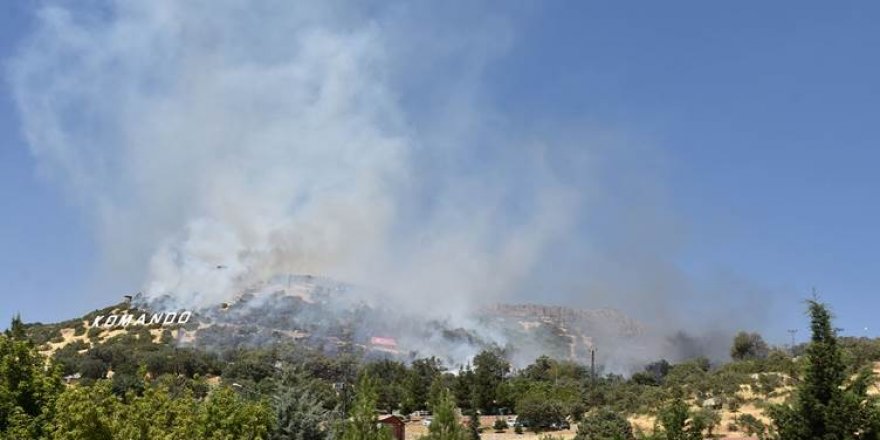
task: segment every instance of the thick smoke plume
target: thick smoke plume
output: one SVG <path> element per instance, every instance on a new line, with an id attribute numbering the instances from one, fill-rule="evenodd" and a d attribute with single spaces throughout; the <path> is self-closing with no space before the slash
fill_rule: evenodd
<path id="1" fill-rule="evenodd" d="M 363 287 L 396 309 L 456 320 L 482 304 L 546 294 L 556 302 L 591 306 L 592 298 L 610 298 L 621 293 L 635 305 L 648 298 L 653 305 L 689 295 L 687 283 L 660 255 L 675 247 L 662 199 L 640 190 L 654 185 L 649 173 L 629 189 L 640 195 L 619 206 L 603 195 L 599 156 L 625 157 L 612 149 L 627 144 L 609 133 L 515 121 L 493 102 L 486 70 L 517 42 L 516 17 L 482 13 L 479 6 L 446 10 L 424 5 L 229 0 L 128 2 L 107 0 L 80 9 L 53 2 L 39 10 L 36 28 L 8 69 L 28 141 L 45 174 L 60 185 L 92 219 L 104 255 L 107 298 L 141 285 L 148 296 L 170 295 L 182 307 L 199 307 L 228 301 L 244 289 L 278 274 L 317 274 Z M 613 206 L 608 215 L 627 217 L 610 235 L 590 229 L 602 206 Z M 649 246 L 629 261 L 620 248 Z M 615 179 L 625 181 L 630 172 L 618 167 Z M 601 229 L 617 223 L 615 218 L 595 222 Z M 649 274 L 647 281 L 617 282 L 637 279 L 631 273 Z"/>
<path id="2" fill-rule="evenodd" d="M 392 27 L 403 10 L 378 11 L 380 21 L 335 12 L 338 5 L 238 2 L 158 2 L 112 2 L 90 15 L 53 7 L 42 10 L 39 30 L 14 66 L 14 82 L 33 152 L 96 218 L 111 261 L 127 272 L 149 266 L 144 280 L 149 294 L 173 293 L 183 304 L 217 303 L 252 283 L 279 273 L 316 273 L 379 287 L 399 301 L 432 296 L 449 308 L 479 296 L 489 299 L 509 290 L 571 221 L 576 201 L 541 165 L 541 151 L 516 151 L 516 145 L 481 145 L 509 140 L 481 138 L 489 119 L 468 96 L 440 100 L 443 114 L 464 120 L 440 122 L 451 126 L 422 126 L 405 104 L 400 76 L 432 54 L 404 60 L 415 47 L 401 46 Z"/>

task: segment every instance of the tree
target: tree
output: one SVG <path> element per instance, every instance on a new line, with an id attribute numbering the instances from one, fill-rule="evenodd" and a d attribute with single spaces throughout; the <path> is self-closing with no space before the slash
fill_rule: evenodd
<path id="1" fill-rule="evenodd" d="M 469 416 L 467 432 L 469 440 L 480 440 L 480 422 L 479 413 L 477 407 L 477 395 L 475 390 L 472 394 L 472 402 L 471 406 L 469 410 Z"/>
<path id="2" fill-rule="evenodd" d="M 356 396 L 350 419 L 345 424 L 343 428 L 342 440 L 388 440 L 392 437 L 387 430 L 379 426 L 375 411 L 378 398 L 375 381 L 367 374 L 363 374 L 358 383 L 356 390 Z"/>
<path id="3" fill-rule="evenodd" d="M 456 399 L 456 403 L 459 408 L 466 409 L 470 408 L 473 402 L 472 395 L 475 385 L 475 373 L 469 364 L 459 369 L 460 370 L 456 377 L 453 390 L 453 394 Z"/>
<path id="4" fill-rule="evenodd" d="M 57 415 L 53 420 L 49 429 L 52 440 L 113 440 L 115 432 L 118 428 L 114 416 L 121 413 L 119 408 L 121 404 L 111 391 L 109 382 L 103 381 L 97 385 L 90 387 L 76 387 L 65 390 L 58 399 L 56 406 Z"/>
<path id="5" fill-rule="evenodd" d="M 721 414 L 715 410 L 707 408 L 702 408 L 693 413 L 692 414 L 693 426 L 699 426 L 705 430 L 708 437 L 712 437 L 714 429 L 721 423 Z"/>
<path id="6" fill-rule="evenodd" d="M 321 401 L 313 392 L 308 383 L 309 379 L 301 372 L 295 371 L 286 372 L 273 398 L 273 408 L 275 412 L 276 423 L 269 438 L 273 440 L 324 440 L 327 436 L 327 428 L 330 413 L 324 407 Z"/>
<path id="7" fill-rule="evenodd" d="M 476 403 L 478 407 L 485 414 L 491 414 L 495 413 L 496 405 L 496 398 L 498 389 L 505 377 L 510 371 L 510 364 L 502 355 L 498 350 L 484 350 L 474 358 L 474 374 L 473 378 L 476 395 Z"/>
<path id="8" fill-rule="evenodd" d="M 874 426 L 869 421 L 877 418 L 876 400 L 867 397 L 867 384 L 871 376 L 870 372 L 862 373 L 852 384 L 846 385 L 846 371 L 836 334 L 832 324 L 832 316 L 826 305 L 814 299 L 808 302 L 812 336 L 806 351 L 807 362 L 803 379 L 796 391 L 794 401 L 791 405 L 779 405 L 771 407 L 769 412 L 777 431 L 779 440 L 840 439 L 870 438 L 877 435 Z"/>
<path id="9" fill-rule="evenodd" d="M 655 431 L 655 435 L 664 440 L 702 440 L 702 432 L 705 426 L 700 418 L 693 418 L 691 413 L 686 403 L 680 398 L 675 398 L 668 406 L 661 410 L 656 421 Z"/>
<path id="10" fill-rule="evenodd" d="M 669 373 L 671 369 L 671 365 L 664 359 L 646 365 L 643 371 L 635 373 L 630 379 L 637 384 L 654 386 L 662 384 Z"/>
<path id="11" fill-rule="evenodd" d="M 198 434 L 197 438 L 206 438 L 255 440 L 266 439 L 272 424 L 272 416 L 271 411 L 267 406 L 260 403 L 245 401 L 228 387 L 221 387 L 211 393 L 200 407 L 197 420 Z"/>
<path id="12" fill-rule="evenodd" d="M 463 430 L 455 412 L 455 401 L 451 393 L 448 389 L 443 389 L 434 401 L 430 404 L 433 414 L 433 419 L 428 429 L 428 434 L 420 438 L 423 440 L 466 440 L 468 436 Z"/>
<path id="13" fill-rule="evenodd" d="M 111 381 L 101 381 L 91 390 L 102 395 L 98 415 L 104 425 L 112 429 L 114 438 L 137 439 L 145 440 L 164 437 L 179 438 L 195 438 L 199 435 L 198 416 L 200 408 L 203 402 L 195 399 L 188 382 L 178 383 L 170 376 L 163 377 L 152 384 L 142 378 L 146 375 L 145 368 L 140 375 L 140 385 L 135 388 L 143 391 L 141 395 L 132 390 L 122 398 L 117 398 Z M 110 383 L 109 396 L 107 387 Z"/>
<path id="14" fill-rule="evenodd" d="M 440 376 L 442 371 L 440 361 L 434 357 L 429 358 L 414 360 L 408 372 L 404 384 L 405 393 L 403 401 L 403 407 L 404 413 L 409 413 L 413 411 L 427 409 L 431 397 L 430 395 L 431 387 L 435 380 Z"/>
<path id="15" fill-rule="evenodd" d="M 399 408 L 405 395 L 405 384 L 407 380 L 408 372 L 406 366 L 400 362 L 386 359 L 375 362 L 369 363 L 365 368 L 369 375 L 376 380 L 377 386 L 377 397 L 378 395 L 377 407 L 387 412 L 390 412 Z"/>
<path id="16" fill-rule="evenodd" d="M 11 324 L 9 329 L 4 332 L 7 337 L 14 340 L 24 341 L 27 340 L 27 334 L 24 323 L 21 319 L 20 314 L 16 314 L 12 319 Z"/>
<path id="17" fill-rule="evenodd" d="M 46 424 L 52 416 L 54 403 L 63 388 L 59 370 L 52 365 L 47 368 L 45 359 L 28 340 L 22 338 L 20 326 L 13 320 L 13 329 L 7 332 L 8 335 L 0 335 L 0 433 L 2 438 L 12 438 L 7 430 L 11 429 L 18 433 L 27 432 L 33 438 L 40 438 Z"/>
<path id="18" fill-rule="evenodd" d="M 528 391 L 517 403 L 516 407 L 519 420 L 536 432 L 542 429 L 564 421 L 564 410 L 561 404 L 557 399 L 553 399 L 547 392 L 538 388 L 533 388 Z"/>
<path id="19" fill-rule="evenodd" d="M 618 413 L 607 407 L 603 407 L 588 415 L 582 422 L 578 424 L 578 430 L 574 440 L 634 440 L 634 436 L 632 427 L 628 420 Z"/>
<path id="20" fill-rule="evenodd" d="M 104 440 L 127 439 L 137 440 L 197 438 L 231 440 L 236 439 L 265 440 L 272 425 L 271 412 L 268 407 L 259 402 L 246 401 L 227 387 L 216 388 L 206 399 L 195 399 L 191 390 L 192 383 L 175 384 L 175 378 L 165 377 L 153 383 L 145 383 L 142 396 L 129 392 L 124 398 L 113 394 L 111 380 L 101 380 L 92 386 L 79 386 L 66 389 L 57 400 L 56 413 L 48 430 L 50 440 Z"/>
<path id="21" fill-rule="evenodd" d="M 554 379 L 555 361 L 546 355 L 543 355 L 536 359 L 534 363 L 526 367 L 522 374 L 527 378 L 533 381 L 550 381 Z"/>
<path id="22" fill-rule="evenodd" d="M 731 357 L 735 360 L 745 360 L 762 359 L 766 358 L 769 352 L 769 347 L 759 333 L 749 333 L 741 330 L 734 338 L 730 353 Z"/>

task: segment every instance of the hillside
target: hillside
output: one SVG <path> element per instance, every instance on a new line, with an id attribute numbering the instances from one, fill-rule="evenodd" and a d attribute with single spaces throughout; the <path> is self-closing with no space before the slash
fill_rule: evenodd
<path id="1" fill-rule="evenodd" d="M 50 355 L 72 344 L 82 350 L 113 337 L 129 333 L 154 339 L 169 338 L 176 346 L 220 350 L 242 347 L 258 347 L 291 342 L 327 353 L 359 351 L 371 358 L 392 358 L 406 361 L 421 357 L 435 356 L 451 367 L 463 366 L 476 352 L 493 347 L 505 349 L 516 364 L 524 365 L 540 355 L 586 363 L 590 361 L 590 350 L 602 346 L 603 363 L 613 362 L 611 347 L 639 347 L 646 331 L 642 325 L 620 312 L 613 310 L 591 310 L 531 304 L 498 304 L 478 310 L 455 325 L 448 320 L 435 317 L 411 316 L 354 299 L 351 286 L 313 276 L 275 277 L 256 287 L 244 291 L 231 301 L 197 309 L 185 325 L 137 325 L 133 318 L 129 325 L 108 326 L 104 320 L 93 326 L 95 317 L 180 312 L 171 297 L 152 299 L 139 295 L 103 309 L 60 323 L 30 325 L 30 330 L 44 354 Z"/>
<path id="2" fill-rule="evenodd" d="M 661 359 L 644 363 L 632 376 L 623 376 L 591 368 L 578 352 L 595 346 L 597 340 L 613 337 L 638 341 L 643 327 L 618 312 L 582 310 L 540 305 L 496 305 L 479 311 L 479 329 L 451 328 L 436 320 L 419 326 L 401 317 L 389 324 L 374 316 L 388 317 L 362 304 L 349 308 L 338 307 L 338 293 L 296 285 L 302 294 L 247 292 L 233 302 L 195 311 L 191 316 L 185 311 L 170 312 L 167 304 L 138 297 L 60 323 L 15 325 L 8 335 L 22 334 L 36 352 L 49 357 L 68 388 L 110 393 L 128 400 L 150 387 L 183 387 L 196 397 L 230 389 L 246 400 L 261 400 L 288 389 L 307 390 L 331 420 L 343 419 L 362 378 L 374 378 L 376 387 L 374 406 L 379 413 L 398 413 L 406 424 L 407 438 L 414 439 L 426 432 L 425 412 L 439 389 L 451 391 L 462 418 L 475 407 L 482 413 L 483 439 L 526 438 L 535 434 L 513 434 L 511 427 L 496 433 L 491 426 L 500 418 L 541 417 L 555 424 L 574 422 L 604 408 L 626 419 L 636 433 L 649 435 L 677 400 L 690 420 L 699 421 L 706 435 L 736 437 L 765 431 L 771 422 L 768 411 L 773 405 L 790 404 L 796 390 L 806 379 L 807 360 L 804 345 L 787 349 L 768 347 L 758 334 L 740 333 L 735 340 L 747 344 L 737 348 L 735 360 L 714 363 L 702 357 L 673 363 Z M 841 383 L 831 389 L 862 394 L 864 405 L 873 404 L 880 395 L 877 379 L 859 376 L 867 368 L 880 373 L 880 343 L 875 339 L 834 337 Z M 407 344 L 421 334 L 476 350 L 463 367 L 423 352 L 406 351 Z M 517 367 L 516 358 L 525 352 L 512 346 L 520 341 L 543 345 L 546 350 Z M 488 329 L 503 330 L 508 345 L 502 346 L 482 339 Z M 553 434 L 571 439 L 577 430 L 563 427 Z M 391 333 L 402 322 L 420 333 Z"/>

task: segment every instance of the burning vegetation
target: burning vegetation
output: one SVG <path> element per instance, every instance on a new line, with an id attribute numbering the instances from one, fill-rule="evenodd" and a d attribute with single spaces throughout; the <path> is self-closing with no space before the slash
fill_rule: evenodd
<path id="1" fill-rule="evenodd" d="M 98 432 L 108 432 L 111 438 L 125 438 L 135 430 L 150 439 L 170 435 L 226 435 L 235 438 L 297 438 L 326 439 L 372 431 L 376 439 L 395 433 L 404 438 L 432 438 L 441 430 L 464 440 L 472 433 L 553 431 L 565 438 L 711 438 L 738 433 L 781 440 L 823 438 L 816 433 L 836 432 L 835 438 L 869 438 L 880 425 L 880 400 L 872 370 L 880 366 L 880 341 L 836 336 L 826 306 L 810 302 L 813 336 L 810 343 L 787 348 L 769 347 L 758 334 L 743 332 L 731 341 L 731 361 L 716 363 L 700 358 L 677 362 L 657 360 L 629 377 L 609 373 L 600 362 L 594 370 L 578 360 L 541 356 L 518 368 L 511 361 L 514 353 L 498 346 L 483 348 L 462 366 L 453 366 L 436 357 L 400 358 L 400 342 L 392 338 L 375 336 L 361 344 L 349 342 L 353 332 L 340 332 L 332 350 L 311 340 L 311 336 L 275 338 L 254 346 L 252 338 L 225 345 L 200 342 L 204 335 L 188 340 L 181 335 L 231 323 L 227 314 L 243 314 L 243 302 L 217 314 L 207 328 L 197 312 L 189 323 L 129 327 L 123 331 L 88 325 L 97 318 L 134 305 L 125 303 L 59 324 L 25 324 L 16 319 L 0 340 L 0 433 L 5 438 L 94 439 Z M 514 316 L 531 318 L 535 306 L 504 307 Z M 225 413 L 234 423 L 218 425 L 210 414 Z M 92 423 L 83 426 L 74 415 L 91 416 Z M 116 415 L 129 414 L 122 423 Z M 244 296 L 244 303 L 257 299 Z"/>

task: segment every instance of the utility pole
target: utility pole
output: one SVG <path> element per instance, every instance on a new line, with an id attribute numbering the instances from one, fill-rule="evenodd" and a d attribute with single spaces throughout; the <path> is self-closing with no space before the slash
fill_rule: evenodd
<path id="1" fill-rule="evenodd" d="M 792 355 L 794 354 L 795 340 L 795 336 L 798 330 L 799 329 L 789 329 L 788 332 L 791 336 L 791 351 Z"/>
<path id="2" fill-rule="evenodd" d="M 591 361 L 591 365 L 590 369 L 591 373 L 591 381 L 592 381 L 594 385 L 596 380 L 595 363 L 595 357 L 596 349 L 591 347 L 590 351 Z"/>

